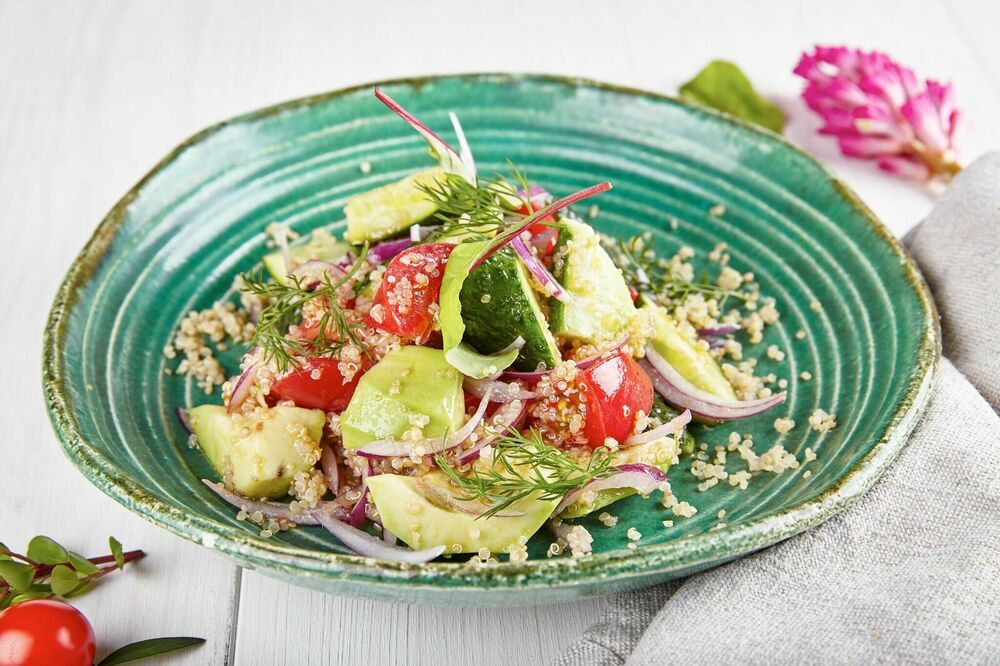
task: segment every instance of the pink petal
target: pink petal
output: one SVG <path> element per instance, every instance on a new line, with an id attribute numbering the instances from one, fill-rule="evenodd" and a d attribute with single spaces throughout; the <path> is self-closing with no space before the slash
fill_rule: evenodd
<path id="1" fill-rule="evenodd" d="M 896 154 L 905 148 L 905 144 L 892 137 L 841 134 L 837 139 L 841 150 L 846 156 L 870 158 Z"/>
<path id="2" fill-rule="evenodd" d="M 902 114 L 912 127 L 917 139 L 922 143 L 929 152 L 941 154 L 949 148 L 949 141 L 940 115 L 929 93 L 924 92 L 908 101 L 901 109 Z"/>
<path id="3" fill-rule="evenodd" d="M 914 156 L 908 155 L 896 155 L 894 156 L 886 156 L 878 159 L 877 164 L 879 168 L 887 172 L 916 180 L 925 181 L 929 179 L 933 174 L 926 164 Z"/>

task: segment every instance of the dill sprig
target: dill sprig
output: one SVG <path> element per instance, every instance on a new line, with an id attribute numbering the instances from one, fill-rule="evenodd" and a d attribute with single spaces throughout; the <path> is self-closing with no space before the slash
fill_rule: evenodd
<path id="1" fill-rule="evenodd" d="M 436 218 L 440 225 L 427 240 L 433 240 L 452 234 L 461 232 L 471 239 L 480 240 L 491 237 L 525 219 L 530 214 L 522 211 L 531 209 L 527 195 L 520 192 L 528 193 L 529 186 L 526 174 L 511 163 L 509 177 L 498 175 L 492 178 L 479 178 L 474 184 L 455 174 L 446 174 L 443 180 L 418 186 L 437 207 Z"/>
<path id="2" fill-rule="evenodd" d="M 601 241 L 621 271 L 627 283 L 637 291 L 644 294 L 660 305 L 670 308 L 680 305 L 690 294 L 699 293 L 708 298 L 717 298 L 720 308 L 724 307 L 725 301 L 730 297 L 745 301 L 748 295 L 738 290 L 725 289 L 710 282 L 706 274 L 697 282 L 686 279 L 674 271 L 669 260 L 659 257 L 652 248 L 652 232 L 644 232 L 629 238 L 617 240 L 604 236 Z"/>
<path id="3" fill-rule="evenodd" d="M 318 285 L 310 282 L 307 286 L 299 276 L 290 275 L 288 282 L 284 284 L 268 280 L 263 268 L 240 275 L 244 284 L 240 290 L 264 299 L 265 305 L 258 318 L 251 344 L 260 348 L 264 362 L 274 360 L 279 371 L 283 372 L 298 365 L 301 358 L 307 356 L 336 356 L 346 344 L 351 343 L 370 356 L 370 352 L 358 337 L 355 331 L 361 324 L 349 321 L 345 312 L 339 305 L 337 290 L 354 277 L 366 260 L 369 245 L 365 244 L 354 263 L 342 276 L 335 280 L 325 271 L 320 278 Z M 318 299 L 323 305 L 323 313 L 318 323 L 316 337 L 310 340 L 298 340 L 286 336 L 290 327 L 302 321 L 303 306 Z"/>
<path id="4" fill-rule="evenodd" d="M 543 444 L 537 431 L 530 431 L 531 437 L 527 437 L 509 426 L 505 433 L 493 433 L 499 435 L 492 443 L 494 465 L 488 469 L 474 468 L 467 474 L 463 474 L 449 465 L 446 459 L 439 453 L 436 457 L 437 464 L 463 495 L 462 501 L 480 500 L 490 506 L 481 516 L 487 518 L 506 509 L 518 501 L 535 493 L 543 500 L 559 499 L 569 492 L 585 485 L 595 479 L 604 477 L 612 472 L 610 451 L 603 447 L 596 449 L 585 463 L 553 447 Z"/>

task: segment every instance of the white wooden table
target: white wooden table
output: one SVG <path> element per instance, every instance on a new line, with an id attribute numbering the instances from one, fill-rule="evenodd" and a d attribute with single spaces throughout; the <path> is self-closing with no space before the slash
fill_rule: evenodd
<path id="1" fill-rule="evenodd" d="M 928 211 L 933 198 L 916 187 L 837 156 L 832 141 L 814 136 L 815 123 L 796 98 L 801 83 L 790 73 L 800 52 L 818 42 L 882 48 L 927 75 L 954 80 L 965 117 L 965 158 L 1000 145 L 1000 4 L 993 0 L 784 2 L 752 1 L 600 2 L 519 0 L 482 5 L 472 2 L 290 2 L 248 5 L 238 2 L 44 2 L 37 0 L 0 0 L 0 227 L 5 246 L 0 265 L 0 349 L 7 366 L 0 375 L 0 470 L 0 540 L 21 547 L 35 533 L 47 533 L 84 553 L 103 554 L 108 534 L 149 552 L 146 559 L 78 601 L 97 629 L 102 653 L 130 640 L 165 635 L 195 635 L 207 638 L 206 646 L 168 663 L 259 664 L 503 663 L 515 654 L 524 663 L 546 663 L 603 610 L 603 599 L 550 607 L 502 610 L 440 609 L 332 597 L 291 586 L 240 569 L 222 557 L 141 521 L 95 489 L 61 456 L 42 404 L 39 364 L 41 335 L 48 307 L 62 274 L 100 219 L 122 193 L 175 144 L 208 124 L 258 106 L 371 80 L 430 73 L 508 70 L 579 75 L 670 93 L 713 57 L 738 62 L 762 91 L 778 99 L 792 117 L 787 134 L 839 170 L 896 234 L 902 234 Z"/>

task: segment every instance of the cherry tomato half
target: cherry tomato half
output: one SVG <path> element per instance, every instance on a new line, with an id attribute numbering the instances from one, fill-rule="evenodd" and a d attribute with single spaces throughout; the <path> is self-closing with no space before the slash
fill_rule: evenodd
<path id="1" fill-rule="evenodd" d="M 285 376 L 275 381 L 271 388 L 268 398 L 274 402 L 289 400 L 299 407 L 340 412 L 346 408 L 366 368 L 363 359 L 362 369 L 355 373 L 351 380 L 346 383 L 338 366 L 339 360 L 335 358 L 321 357 L 310 359 L 307 367 L 296 368 Z"/>
<path id="2" fill-rule="evenodd" d="M 640 410 L 649 415 L 653 399 L 653 387 L 650 379 L 638 364 L 625 351 L 619 351 L 613 356 L 589 368 L 581 374 L 580 383 L 586 387 L 587 412 L 583 432 L 589 445 L 594 448 L 603 445 L 609 437 L 621 443 L 631 435 L 635 425 L 636 413 Z"/>
<path id="3" fill-rule="evenodd" d="M 0 612 L 0 666 L 92 666 L 96 647 L 95 635 L 91 625 L 84 615 L 74 607 L 60 601 L 40 599 L 24 601 Z"/>
<path id="4" fill-rule="evenodd" d="M 409 248 L 395 257 L 388 266 L 366 322 L 374 328 L 422 343 L 431 334 L 434 324 L 434 315 L 431 306 L 437 304 L 446 262 L 455 245 L 445 243 L 430 243 Z"/>

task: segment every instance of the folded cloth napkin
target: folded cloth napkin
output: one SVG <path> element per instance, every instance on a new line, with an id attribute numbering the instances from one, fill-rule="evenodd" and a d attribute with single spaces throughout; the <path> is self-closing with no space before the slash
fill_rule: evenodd
<path id="1" fill-rule="evenodd" d="M 929 217 L 905 239 L 935 295 L 942 318 L 945 357 L 928 408 L 896 462 L 874 488 L 849 509 L 816 528 L 756 554 L 686 580 L 613 596 L 601 621 L 588 629 L 558 660 L 560 666 L 586 665 L 839 663 L 968 664 L 1000 663 L 1000 417 L 1000 254 L 1000 152 L 978 159 L 953 181 Z"/>

